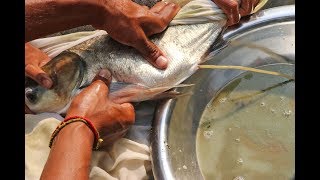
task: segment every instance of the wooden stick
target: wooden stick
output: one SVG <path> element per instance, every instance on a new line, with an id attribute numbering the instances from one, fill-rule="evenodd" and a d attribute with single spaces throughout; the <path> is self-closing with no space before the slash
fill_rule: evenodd
<path id="1" fill-rule="evenodd" d="M 201 69 L 234 69 L 248 71 L 259 73 L 272 75 L 284 77 L 285 78 L 294 80 L 294 77 L 290 76 L 286 74 L 283 74 L 278 72 L 270 71 L 259 69 L 249 67 L 237 66 L 221 65 L 199 65 L 197 66 Z"/>

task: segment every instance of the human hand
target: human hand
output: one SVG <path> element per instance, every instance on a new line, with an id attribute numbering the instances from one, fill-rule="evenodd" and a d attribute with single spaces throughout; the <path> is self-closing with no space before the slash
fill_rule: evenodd
<path id="1" fill-rule="evenodd" d="M 39 84 L 44 87 L 50 89 L 53 83 L 51 79 L 41 68 L 44 65 L 50 60 L 49 56 L 43 52 L 39 49 L 33 46 L 29 43 L 25 43 L 25 75 L 31 78 L 37 82 Z"/>
<path id="2" fill-rule="evenodd" d="M 74 116 L 79 116 L 87 118 L 91 121 L 96 129 L 97 129 L 101 136 L 108 135 L 104 138 L 104 142 L 111 143 L 123 136 L 131 125 L 134 123 L 135 115 L 134 108 L 130 103 L 118 104 L 114 103 L 108 99 L 109 86 L 111 81 L 111 73 L 107 70 L 103 69 L 99 73 L 94 79 L 91 85 L 86 88 L 74 98 L 66 114 L 66 118 Z"/>
<path id="3" fill-rule="evenodd" d="M 168 59 L 166 58 L 164 53 L 154 44 L 150 41 L 147 37 L 154 34 L 159 33 L 166 29 L 166 28 L 170 22 L 178 12 L 180 8 L 176 4 L 165 2 L 159 2 L 149 9 L 147 6 L 141 6 L 130 0 L 110 0 L 104 1 L 105 13 L 103 16 L 103 21 L 99 23 L 92 25 L 98 29 L 102 29 L 106 30 L 111 37 L 115 40 L 123 44 L 136 48 L 146 60 L 147 60 L 154 66 L 161 69 L 165 69 L 168 63 Z"/>
<path id="4" fill-rule="evenodd" d="M 261 1 L 259 0 L 241 0 L 241 1 L 240 5 L 237 0 L 211 0 L 218 6 L 222 9 L 227 16 L 228 19 L 227 24 L 229 26 L 236 24 L 240 21 L 240 18 L 251 14 L 251 13 L 258 4 Z"/>

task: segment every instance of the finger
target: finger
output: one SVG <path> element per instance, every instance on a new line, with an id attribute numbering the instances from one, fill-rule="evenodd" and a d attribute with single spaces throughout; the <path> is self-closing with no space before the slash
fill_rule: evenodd
<path id="1" fill-rule="evenodd" d="M 48 89 L 52 87 L 53 83 L 51 79 L 40 67 L 29 64 L 25 66 L 25 72 L 26 76 L 27 76 L 31 78 L 37 82 L 39 84 L 44 87 Z"/>
<path id="2" fill-rule="evenodd" d="M 245 16 L 249 15 L 253 10 L 254 6 L 254 1 L 250 0 L 242 0 L 240 6 L 239 10 L 240 14 L 242 17 Z"/>
<path id="3" fill-rule="evenodd" d="M 160 12 L 168 3 L 169 2 L 163 1 L 159 1 L 161 2 L 157 2 L 153 7 L 151 7 L 150 11 L 156 13 Z"/>
<path id="4" fill-rule="evenodd" d="M 252 14 L 253 13 L 256 7 L 257 7 L 260 2 L 260 0 L 255 0 L 253 3 L 252 11 L 249 13 Z"/>
<path id="5" fill-rule="evenodd" d="M 238 8 L 236 9 L 238 10 L 231 10 L 229 16 L 228 14 L 228 18 L 227 25 L 230 26 L 234 25 L 238 23 L 239 23 L 239 22 L 241 18 L 240 12 Z"/>
<path id="6" fill-rule="evenodd" d="M 144 5 L 145 6 L 142 6 L 143 9 L 148 10 L 149 10 L 149 7 Z"/>
<path id="7" fill-rule="evenodd" d="M 50 57 L 45 53 L 43 52 L 39 49 L 35 47 L 29 43 L 25 43 L 25 61 L 30 61 L 31 59 L 33 63 L 31 64 L 38 64 L 39 67 L 41 67 L 46 64 L 46 63 L 50 61 Z"/>
<path id="8" fill-rule="evenodd" d="M 240 20 L 239 3 L 237 1 L 233 0 L 213 0 L 223 11 L 226 15 L 228 19 L 227 24 L 229 26 L 233 25 L 239 22 Z"/>
<path id="9" fill-rule="evenodd" d="M 254 4 L 253 11 L 255 7 L 259 4 L 260 0 L 255 0 L 253 4 Z"/>
<path id="10" fill-rule="evenodd" d="M 130 103 L 124 103 L 120 105 L 124 115 L 124 119 L 123 124 L 125 127 L 132 126 L 130 125 L 134 124 L 135 118 L 135 113 L 133 105 Z"/>
<path id="11" fill-rule="evenodd" d="M 139 37 L 141 38 L 134 42 L 133 47 L 135 47 L 141 54 L 145 59 L 155 67 L 161 69 L 163 69 L 167 68 L 168 63 L 168 59 L 167 59 L 162 51 L 154 44 L 149 40 L 147 38 L 144 33 L 145 32 L 138 33 L 143 37 Z"/>
<path id="12" fill-rule="evenodd" d="M 112 76 L 111 72 L 107 69 L 101 69 L 97 75 L 96 75 L 92 81 L 93 82 L 97 80 L 101 80 L 102 81 L 109 87 L 110 84 L 112 80 Z"/>
<path id="13" fill-rule="evenodd" d="M 158 33 L 159 33 L 166 29 L 168 25 L 176 15 L 180 9 L 180 7 L 173 3 L 169 3 L 161 2 L 155 5 L 159 5 L 150 10 L 152 13 L 148 15 L 148 16 L 141 21 L 141 26 L 148 37 L 149 36 Z"/>
<path id="14" fill-rule="evenodd" d="M 99 97 L 103 98 L 107 98 L 108 92 L 109 94 L 109 89 L 106 83 L 103 81 L 99 79 L 95 81 L 84 90 L 86 94 L 92 94 L 90 93 L 95 94 Z"/>
<path id="15" fill-rule="evenodd" d="M 40 63 L 39 62 L 39 67 L 41 67 L 48 63 L 51 59 L 49 58 L 51 57 L 44 57 Z"/>
<path id="16" fill-rule="evenodd" d="M 176 15 L 179 12 L 180 8 L 177 4 L 171 3 L 167 3 L 165 7 L 161 9 L 158 13 L 160 16 L 162 20 L 165 24 L 169 24 Z"/>

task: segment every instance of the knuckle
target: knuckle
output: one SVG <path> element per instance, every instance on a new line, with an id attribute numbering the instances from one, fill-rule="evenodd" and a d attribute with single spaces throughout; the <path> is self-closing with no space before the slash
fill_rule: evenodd
<path id="1" fill-rule="evenodd" d="M 78 95 L 77 97 L 75 97 L 71 103 L 70 107 L 78 107 L 79 106 L 81 102 L 81 97 L 80 99 Z"/>
<path id="2" fill-rule="evenodd" d="M 158 23 L 158 28 L 159 32 L 160 32 L 164 31 L 167 27 L 169 23 L 168 19 L 165 17 L 161 17 L 161 19 Z"/>
<path id="3" fill-rule="evenodd" d="M 35 69 L 34 65 L 30 64 L 26 64 L 25 67 L 25 71 L 28 73 L 33 73 L 34 72 L 36 68 Z"/>
<path id="4" fill-rule="evenodd" d="M 158 53 L 159 54 L 158 50 L 153 44 L 149 43 L 146 45 L 146 47 L 148 50 L 148 52 L 151 59 L 152 57 L 152 59 L 156 57 L 157 57 Z"/>
<path id="5" fill-rule="evenodd" d="M 228 3 L 228 7 L 232 9 L 238 9 L 238 2 L 235 1 L 231 1 Z"/>
<path id="6" fill-rule="evenodd" d="M 99 79 L 100 80 L 98 80 L 94 82 L 95 84 L 93 85 L 97 92 L 96 91 L 97 95 L 99 92 L 101 95 L 101 92 L 104 96 L 104 94 L 108 94 L 108 92 L 109 90 L 107 85 L 103 81 Z"/>
<path id="7" fill-rule="evenodd" d="M 124 120 L 125 125 L 127 125 L 128 126 L 133 124 L 135 120 L 135 114 L 133 105 L 128 103 L 123 110 L 124 118 L 125 122 Z"/>

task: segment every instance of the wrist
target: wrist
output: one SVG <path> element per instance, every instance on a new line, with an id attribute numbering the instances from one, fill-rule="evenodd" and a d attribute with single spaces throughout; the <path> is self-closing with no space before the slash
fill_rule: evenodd
<path id="1" fill-rule="evenodd" d="M 94 135 L 90 128 L 83 123 L 81 122 L 74 122 L 69 124 L 62 129 L 60 131 L 53 140 L 53 146 L 60 141 L 64 141 L 62 142 L 65 143 L 72 144 L 73 141 L 74 143 L 76 139 L 81 139 L 83 144 L 87 144 L 91 147 L 94 141 Z"/>
<path id="2" fill-rule="evenodd" d="M 92 146 L 94 139 L 93 133 L 91 131 L 84 123 L 80 122 L 74 122 L 69 124 L 63 128 L 61 130 L 54 139 L 53 145 L 42 173 L 40 179 L 89 179 L 88 174 L 90 167 L 90 161 L 92 153 Z"/>
<path id="3" fill-rule="evenodd" d="M 79 131 L 79 126 L 82 130 L 83 129 L 81 126 L 86 125 L 87 129 L 88 127 L 92 133 L 94 141 L 93 142 L 93 149 L 96 150 L 98 149 L 103 140 L 100 137 L 100 135 L 95 126 L 90 120 L 82 116 L 69 116 L 67 115 L 65 119 L 57 126 L 55 130 L 52 134 L 50 139 L 49 146 L 51 148 L 53 141 L 59 132 L 63 129 L 69 125 L 74 123 L 81 122 L 83 123 L 80 127 L 79 125 L 75 126 L 71 126 L 70 130 L 68 131 L 75 131 L 75 132 Z M 89 135 L 84 134 L 85 137 Z M 83 130 L 82 132 L 84 132 Z M 88 131 L 87 132 L 88 134 Z"/>
<path id="4" fill-rule="evenodd" d="M 74 117 L 84 118 L 90 121 L 92 125 L 96 130 L 99 134 L 102 128 L 100 121 L 98 119 L 100 118 L 97 118 L 97 119 L 89 115 L 85 112 L 74 111 L 69 109 L 69 110 L 66 115 L 65 118 L 65 119 L 76 118 Z"/>

